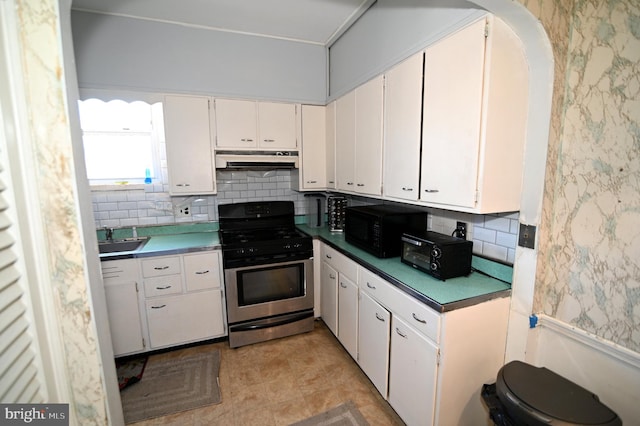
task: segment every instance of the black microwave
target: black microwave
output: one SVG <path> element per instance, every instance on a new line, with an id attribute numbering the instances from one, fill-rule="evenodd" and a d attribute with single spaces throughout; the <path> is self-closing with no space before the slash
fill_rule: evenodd
<path id="1" fill-rule="evenodd" d="M 381 258 L 386 258 L 400 256 L 401 250 L 401 237 L 404 232 L 423 231 L 427 229 L 427 213 L 423 211 L 394 205 L 376 205 L 349 207 L 345 209 L 345 240 L 349 243 Z"/>

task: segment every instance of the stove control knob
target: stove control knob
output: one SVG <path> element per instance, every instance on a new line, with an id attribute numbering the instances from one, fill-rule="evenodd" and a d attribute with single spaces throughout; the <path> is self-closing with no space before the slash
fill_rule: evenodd
<path id="1" fill-rule="evenodd" d="M 433 261 L 430 266 L 432 271 L 438 271 L 440 269 L 440 265 L 439 262 L 435 261 Z"/>
<path id="2" fill-rule="evenodd" d="M 287 244 L 283 247 L 286 249 L 291 249 L 291 245 L 289 244 Z"/>
<path id="3" fill-rule="evenodd" d="M 236 253 L 241 255 L 245 253 L 245 250 L 243 249 L 238 249 L 237 248 Z"/>
<path id="4" fill-rule="evenodd" d="M 301 243 L 297 243 L 292 247 L 296 248 L 300 248 L 302 245 Z"/>

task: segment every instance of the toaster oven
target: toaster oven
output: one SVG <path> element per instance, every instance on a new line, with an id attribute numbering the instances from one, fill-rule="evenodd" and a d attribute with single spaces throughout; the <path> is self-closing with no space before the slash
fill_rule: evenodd
<path id="1" fill-rule="evenodd" d="M 402 237 L 402 246 L 401 261 L 417 269 L 427 273 L 441 280 L 468 275 L 471 271 L 471 265 L 473 242 L 432 231 L 425 231 L 421 233 L 404 233 Z"/>

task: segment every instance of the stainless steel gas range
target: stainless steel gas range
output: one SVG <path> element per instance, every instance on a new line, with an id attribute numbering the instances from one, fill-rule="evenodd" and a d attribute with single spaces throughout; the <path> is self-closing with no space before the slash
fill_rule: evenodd
<path id="1" fill-rule="evenodd" d="M 294 203 L 289 201 L 274 201 L 270 202 L 251 202 L 222 205 L 218 207 L 223 257 L 228 321 L 229 343 L 232 348 L 313 330 L 314 287 L 313 276 L 313 247 L 311 237 L 297 230 L 295 224 Z"/>

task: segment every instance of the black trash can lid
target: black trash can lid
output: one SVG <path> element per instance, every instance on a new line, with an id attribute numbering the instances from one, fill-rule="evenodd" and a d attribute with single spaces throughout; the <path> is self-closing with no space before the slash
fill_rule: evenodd
<path id="1" fill-rule="evenodd" d="M 551 424 L 584 425 L 618 425 L 622 424 L 616 413 L 600 402 L 596 395 L 546 368 L 542 367 L 538 368 L 520 361 L 513 361 L 500 368 L 496 385 L 499 399 L 507 408 L 510 413 L 518 401 L 512 401 L 513 397 L 535 410 L 544 417 L 554 420 Z M 526 415 L 527 410 L 523 410 Z"/>

